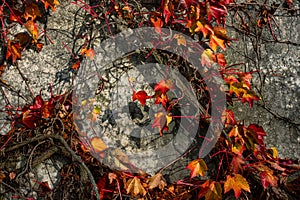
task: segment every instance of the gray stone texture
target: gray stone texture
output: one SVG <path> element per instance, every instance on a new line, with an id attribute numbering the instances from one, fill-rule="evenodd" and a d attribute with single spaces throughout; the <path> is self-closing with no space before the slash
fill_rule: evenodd
<path id="1" fill-rule="evenodd" d="M 231 42 L 231 47 L 226 50 L 228 64 L 241 63 L 246 63 L 240 68 L 246 71 L 255 71 L 252 82 L 253 88 L 262 99 L 262 100 L 254 104 L 252 109 L 247 105 L 242 105 L 236 102 L 233 108 L 238 119 L 242 120 L 247 124 L 256 123 L 263 126 L 267 134 L 266 141 L 268 147 L 276 147 L 281 157 L 300 158 L 300 117 L 299 113 L 300 81 L 300 55 L 299 51 L 300 47 L 300 33 L 299 2 L 294 2 L 295 9 L 299 10 L 292 15 L 285 10 L 281 4 L 273 15 L 271 22 L 273 31 L 278 41 L 275 41 L 267 24 L 262 29 L 254 26 L 259 12 L 249 5 L 245 11 L 252 17 L 252 22 L 245 17 L 245 22 L 248 22 L 250 27 L 250 34 L 246 34 L 241 31 L 240 22 L 232 11 L 229 16 L 229 23 L 227 24 L 230 28 L 229 34 L 231 38 L 236 38 L 239 40 Z"/>

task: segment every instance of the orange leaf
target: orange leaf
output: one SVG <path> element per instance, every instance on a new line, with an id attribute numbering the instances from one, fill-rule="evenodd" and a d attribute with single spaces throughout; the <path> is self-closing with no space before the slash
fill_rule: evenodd
<path id="1" fill-rule="evenodd" d="M 132 100 L 133 101 L 137 100 L 142 104 L 140 105 L 145 106 L 146 100 L 147 99 L 151 98 L 151 97 L 147 95 L 147 93 L 143 90 L 141 91 L 137 91 L 139 92 L 133 91 Z"/>
<path id="2" fill-rule="evenodd" d="M 8 41 L 7 48 L 6 59 L 7 59 L 11 57 L 12 57 L 12 62 L 14 62 L 18 59 L 21 59 L 21 46 L 19 42 L 18 43 L 12 42 L 9 40 Z"/>
<path id="3" fill-rule="evenodd" d="M 50 102 L 49 104 L 49 102 L 45 102 L 45 103 L 41 109 L 41 114 L 43 118 L 49 118 L 51 116 L 52 112 L 51 104 L 49 107 Z"/>
<path id="4" fill-rule="evenodd" d="M 146 191 L 142 185 L 139 178 L 135 176 L 134 178 L 128 180 L 126 186 L 126 190 L 127 194 L 132 194 L 130 195 L 136 196 L 140 194 L 140 195 L 144 196 L 146 193 Z"/>
<path id="5" fill-rule="evenodd" d="M 80 62 L 81 63 L 79 59 L 75 61 L 72 63 L 72 64 L 71 68 L 75 70 L 78 70 L 80 66 Z"/>
<path id="6" fill-rule="evenodd" d="M 225 40 L 228 44 L 231 39 L 227 36 L 227 33 L 226 28 L 218 26 L 215 26 L 213 29 L 213 31 L 214 35 L 215 35 L 219 38 Z"/>
<path id="7" fill-rule="evenodd" d="M 7 178 L 6 177 L 5 173 L 3 172 L 5 171 L 0 170 L 0 184 L 3 180 L 3 179 Z"/>
<path id="8" fill-rule="evenodd" d="M 219 38 L 215 35 L 210 35 L 210 46 L 213 51 L 216 51 L 218 46 L 223 50 L 225 51 L 226 49 L 225 40 Z"/>
<path id="9" fill-rule="evenodd" d="M 232 152 L 238 155 L 242 155 L 242 154 L 246 148 L 244 144 L 245 143 L 243 139 L 240 137 L 236 137 L 233 145 L 232 146 Z"/>
<path id="10" fill-rule="evenodd" d="M 225 44 L 229 45 L 230 43 L 230 39 L 227 35 L 226 29 L 222 27 L 214 27 L 213 30 L 213 34 L 210 35 L 210 46 L 215 52 L 218 46 L 223 50 L 225 51 L 226 50 L 226 46 Z"/>
<path id="11" fill-rule="evenodd" d="M 162 93 L 159 91 L 157 93 L 156 91 L 154 96 L 156 99 L 154 103 L 156 104 L 160 104 L 160 103 L 164 106 L 166 106 L 167 102 L 169 102 L 168 96 L 167 95 Z"/>
<path id="12" fill-rule="evenodd" d="M 90 48 L 91 49 L 89 49 L 85 52 L 85 56 L 91 60 L 93 60 L 95 55 L 95 51 L 94 50 Z"/>
<path id="13" fill-rule="evenodd" d="M 276 148 L 274 147 L 272 147 L 268 149 L 268 153 L 271 154 L 272 158 L 277 159 L 279 158 L 278 152 Z"/>
<path id="14" fill-rule="evenodd" d="M 240 129 L 239 126 L 235 125 L 230 131 L 228 135 L 230 137 L 241 137 L 240 131 L 244 131 Z"/>
<path id="15" fill-rule="evenodd" d="M 12 172 L 9 173 L 9 177 L 11 181 L 12 180 L 15 179 L 16 175 L 16 173 L 12 171 Z"/>
<path id="16" fill-rule="evenodd" d="M 38 53 L 39 52 L 42 50 L 42 49 L 44 45 L 43 43 L 36 42 L 35 41 L 33 45 L 35 46 L 35 47 Z"/>
<path id="17" fill-rule="evenodd" d="M 22 48 L 26 47 L 27 46 L 32 44 L 32 39 L 30 35 L 26 32 L 20 32 L 22 33 L 18 33 L 15 35 L 14 36 L 15 41 L 19 42 Z"/>
<path id="18" fill-rule="evenodd" d="M 58 0 L 41 0 L 44 4 L 45 9 L 48 9 L 50 7 L 54 12 L 56 10 L 56 6 L 59 6 L 60 4 Z"/>
<path id="19" fill-rule="evenodd" d="M 186 168 L 192 171 L 190 173 L 190 178 L 193 178 L 199 175 L 203 177 L 205 174 L 205 173 L 208 169 L 206 163 L 201 159 L 198 159 L 194 160 L 188 164 Z"/>
<path id="20" fill-rule="evenodd" d="M 99 137 L 96 136 L 92 138 L 91 141 L 91 145 L 95 151 L 96 152 L 101 152 L 108 148 L 106 144 L 105 145 L 104 141 Z"/>
<path id="21" fill-rule="evenodd" d="M 239 82 L 235 82 L 231 84 L 230 83 L 229 93 L 231 94 L 233 93 L 240 99 L 243 95 L 245 93 L 249 90 L 248 89 L 243 87 L 243 84 Z"/>
<path id="22" fill-rule="evenodd" d="M 168 79 L 169 80 L 164 81 L 166 80 L 162 80 L 154 86 L 154 91 L 161 91 L 161 93 L 166 94 L 170 89 L 174 89 L 174 85 L 172 80 Z"/>
<path id="23" fill-rule="evenodd" d="M 194 32 L 198 32 L 201 31 L 203 35 L 204 39 L 205 38 L 208 36 L 209 32 L 212 33 L 213 33 L 213 31 L 210 25 L 206 24 L 203 25 L 200 21 L 197 21 L 196 23 L 196 27 L 194 31 Z"/>
<path id="24" fill-rule="evenodd" d="M 159 173 L 153 176 L 149 179 L 149 185 L 148 183 L 149 189 L 152 189 L 157 187 L 161 189 L 162 191 L 166 185 L 166 182 L 162 174 L 160 173 Z"/>
<path id="25" fill-rule="evenodd" d="M 119 181 L 117 179 L 117 175 L 114 173 L 109 173 L 108 176 L 110 183 L 111 185 L 113 181 L 114 180 Z"/>
<path id="26" fill-rule="evenodd" d="M 159 112 L 155 114 L 155 118 L 153 124 L 152 123 L 152 128 L 157 127 L 158 127 L 160 134 L 161 137 L 163 134 L 163 130 L 168 131 L 168 125 L 172 120 L 172 116 L 169 115 L 164 113 L 165 112 Z"/>
<path id="27" fill-rule="evenodd" d="M 152 23 L 155 28 L 155 30 L 157 33 L 161 33 L 161 27 L 163 26 L 163 22 L 160 17 L 156 17 L 152 16 L 150 18 L 150 22 Z"/>
<path id="28" fill-rule="evenodd" d="M 224 55 L 220 53 L 216 54 L 214 54 L 214 52 L 210 49 L 205 49 L 201 55 L 201 63 L 204 67 L 205 64 L 207 67 L 212 67 L 212 64 L 215 63 L 216 63 L 221 66 L 224 67 L 227 65 Z"/>
<path id="29" fill-rule="evenodd" d="M 204 196 L 205 196 L 205 200 L 221 200 L 222 198 L 222 191 L 221 184 L 218 182 L 213 181 L 209 180 L 206 181 L 206 182 L 201 185 L 201 187 L 200 191 L 198 195 L 198 199 L 200 199 Z"/>
<path id="30" fill-rule="evenodd" d="M 242 175 L 238 174 L 237 174 L 233 177 L 232 177 L 228 175 L 226 180 L 224 184 L 224 193 L 226 193 L 232 189 L 234 190 L 235 197 L 238 199 L 241 193 L 243 189 L 244 190 L 248 192 L 250 192 L 250 187 L 247 181 Z"/>
<path id="31" fill-rule="evenodd" d="M 0 78 L 2 76 L 5 71 L 6 67 L 6 65 L 4 64 L 2 65 L 0 65 Z"/>
<path id="32" fill-rule="evenodd" d="M 26 29 L 29 31 L 32 36 L 32 38 L 36 41 L 38 38 L 38 29 L 36 23 L 32 20 L 28 20 L 25 24 Z"/>
<path id="33" fill-rule="evenodd" d="M 186 41 L 183 35 L 178 34 L 174 34 L 174 38 L 177 39 L 177 44 L 180 45 L 186 46 Z"/>
<path id="34" fill-rule="evenodd" d="M 224 56 L 224 54 L 219 53 L 217 54 L 216 55 L 217 61 L 216 61 L 220 66 L 225 67 L 227 65 L 226 60 Z"/>
<path id="35" fill-rule="evenodd" d="M 84 46 L 80 51 L 80 54 L 85 56 L 91 60 L 93 60 L 95 55 L 95 51 L 91 48 L 87 49 L 88 48 Z"/>

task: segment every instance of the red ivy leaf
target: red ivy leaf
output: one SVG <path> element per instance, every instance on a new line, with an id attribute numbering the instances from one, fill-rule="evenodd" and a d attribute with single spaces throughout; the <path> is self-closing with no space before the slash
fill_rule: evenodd
<path id="1" fill-rule="evenodd" d="M 31 106 L 30 107 L 31 110 L 37 110 L 41 108 L 44 104 L 44 100 L 42 99 L 41 95 L 37 95 L 39 96 L 36 96 L 34 100 L 34 104 Z"/>
<path id="2" fill-rule="evenodd" d="M 274 187 L 277 187 L 278 183 L 278 177 L 274 176 L 272 171 L 264 171 L 260 173 L 260 176 L 262 184 L 265 190 L 269 185 L 270 185 Z"/>
<path id="3" fill-rule="evenodd" d="M 254 131 L 257 135 L 262 137 L 265 136 L 266 136 L 266 132 L 264 131 L 262 127 L 256 124 L 250 124 L 248 127 L 248 129 Z"/>
<path id="4" fill-rule="evenodd" d="M 165 23 L 169 23 L 168 22 L 171 16 L 173 16 L 174 8 L 174 6 L 171 0 L 164 0 L 163 2 L 162 0 L 163 10 L 163 16 L 165 20 Z"/>
<path id="5" fill-rule="evenodd" d="M 139 92 L 133 91 L 132 101 L 133 99 L 133 101 L 137 100 L 143 105 L 141 106 L 145 106 L 146 100 L 147 99 L 151 98 L 151 97 L 147 95 L 147 93 L 143 90 L 141 91 L 137 91 Z"/>
<path id="6" fill-rule="evenodd" d="M 241 155 L 235 155 L 232 159 L 230 166 L 232 166 L 233 172 L 234 173 L 236 174 L 237 173 L 240 171 L 244 171 L 243 170 L 242 166 L 245 162 Z"/>
<path id="7" fill-rule="evenodd" d="M 23 111 L 22 118 L 22 123 L 27 127 L 31 129 L 34 129 L 36 126 L 36 117 L 32 115 L 31 110 L 28 109 L 28 110 Z"/>
<path id="8" fill-rule="evenodd" d="M 211 22 L 211 21 L 213 17 L 217 20 L 216 21 L 218 24 L 223 23 L 225 22 L 225 18 L 227 14 L 227 10 L 225 6 L 219 3 L 215 3 L 209 2 L 207 0 L 206 5 L 206 9 L 208 21 Z"/>
<path id="9" fill-rule="evenodd" d="M 237 123 L 235 119 L 234 114 L 232 110 L 226 110 L 224 111 L 225 119 L 225 124 L 230 125 L 236 125 Z"/>

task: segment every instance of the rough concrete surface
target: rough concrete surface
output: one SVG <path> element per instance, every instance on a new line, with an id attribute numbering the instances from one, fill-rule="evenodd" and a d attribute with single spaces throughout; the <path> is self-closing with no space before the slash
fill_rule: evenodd
<path id="1" fill-rule="evenodd" d="M 255 90 L 263 99 L 255 104 L 252 109 L 247 105 L 242 105 L 238 102 L 234 107 L 236 116 L 247 124 L 256 123 L 263 126 L 267 134 L 266 140 L 268 147 L 277 147 L 279 154 L 283 157 L 300 158 L 300 117 L 299 113 L 300 109 L 300 76 L 300 33 L 300 18 L 298 12 L 293 16 L 289 16 L 283 9 L 281 4 L 274 14 L 274 19 L 279 27 L 272 21 L 272 27 L 275 36 L 279 42 L 275 42 L 268 26 L 263 29 L 253 30 L 258 32 L 259 39 L 242 33 L 238 33 L 233 27 L 239 27 L 233 17 L 229 17 L 230 36 L 239 40 L 231 43 L 231 47 L 227 51 L 227 59 L 232 63 L 246 63 L 242 68 L 248 71 L 256 71 L 253 75 L 252 85 Z M 253 11 L 252 15 L 257 15 L 258 13 Z M 299 8 L 299 3 L 294 6 Z"/>

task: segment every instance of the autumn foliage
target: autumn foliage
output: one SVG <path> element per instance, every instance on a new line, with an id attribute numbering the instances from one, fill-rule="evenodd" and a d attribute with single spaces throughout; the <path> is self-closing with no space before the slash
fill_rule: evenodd
<path id="1" fill-rule="evenodd" d="M 279 196 L 282 190 L 288 191 L 291 196 L 297 196 L 294 187 L 299 187 L 300 182 L 299 176 L 291 181 L 288 176 L 299 173 L 299 161 L 279 158 L 276 148 L 268 148 L 265 142 L 266 133 L 262 127 L 256 124 L 247 125 L 236 119 L 232 110 L 228 109 L 223 111 L 224 126 L 219 139 L 213 150 L 207 157 L 191 159 L 184 168 L 190 172 L 189 176 L 172 183 L 167 181 L 163 173 L 165 166 L 159 171 L 152 175 L 143 172 L 133 173 L 129 170 L 120 171 L 111 169 L 107 166 L 103 166 L 91 156 L 91 152 L 104 159 L 108 146 L 98 135 L 86 141 L 80 141 L 80 137 L 86 137 L 85 133 L 80 131 L 73 121 L 76 115 L 72 113 L 72 104 L 71 93 L 54 95 L 51 91 L 50 99 L 44 99 L 42 93 L 34 97 L 32 103 L 20 108 L 14 113 L 9 113 L 12 117 L 12 128 L 8 135 L 1 140 L 1 150 L 15 138 L 14 132 L 27 131 L 31 133 L 26 136 L 32 136 L 31 131 L 50 126 L 57 132 L 62 131 L 62 138 L 67 141 L 70 147 L 93 172 L 94 183 L 87 184 L 88 189 L 94 189 L 91 193 L 92 198 L 109 199 L 125 196 L 129 198 L 150 199 L 226 199 L 230 198 L 253 199 L 262 199 L 272 196 Z M 261 98 L 255 91 L 251 85 L 254 72 L 245 72 L 228 64 L 224 53 L 234 40 L 229 36 L 225 26 L 229 8 L 236 2 L 231 0 L 161 0 L 154 11 L 147 13 L 148 19 L 139 23 L 139 27 L 148 26 L 155 27 L 156 32 L 161 33 L 163 27 L 175 29 L 191 36 L 198 36 L 200 42 L 205 48 L 199 57 L 202 67 L 211 68 L 216 65 L 226 87 L 227 104 L 232 106 L 235 101 L 247 102 L 251 108 Z M 40 52 L 43 47 L 42 38 L 48 38 L 46 32 L 41 25 L 50 12 L 54 12 L 61 3 L 57 0 L 37 0 L 35 1 L 21 1 L 20 5 L 4 3 L 0 5 L 0 22 L 4 28 L 1 35 L 6 49 L 5 56 L 5 62 L 1 64 L 1 68 L 7 64 L 16 65 L 25 50 L 30 49 Z M 171 114 L 177 99 L 171 99 L 170 95 L 175 87 L 175 82 L 170 77 L 158 81 L 153 87 L 151 92 L 144 90 L 132 90 L 131 102 L 137 102 L 142 106 L 159 106 L 161 109 L 155 113 L 152 125 L 153 132 L 158 132 L 161 138 L 169 129 L 169 125 L 175 117 Z M 131 24 L 140 13 L 135 13 L 132 5 L 125 2 L 110 1 L 108 10 L 102 15 L 107 16 L 114 15 Z M 84 45 L 79 49 L 76 55 L 72 55 L 70 67 L 75 72 L 79 69 L 83 59 L 93 59 L 97 55 L 85 37 Z M 94 19 L 100 19 L 100 13 L 97 13 L 83 1 L 77 1 L 73 4 L 82 3 L 82 8 Z M 257 21 L 257 27 L 263 27 L 270 22 L 268 11 L 264 11 Z M 6 26 L 7 22 L 24 27 L 26 31 L 18 33 L 12 35 Z M 87 120 L 93 122 L 97 120 L 101 109 L 94 106 Z M 186 41 L 179 35 L 173 35 L 178 45 L 187 46 Z M 121 152 L 117 152 L 123 163 L 128 164 L 127 157 Z M 93 99 L 81 102 L 83 107 L 92 105 Z M 6 176 L 0 167 L 0 182 L 5 180 Z M 40 183 L 47 193 L 52 191 L 44 183 Z M 293 1 L 287 1 L 288 6 L 292 6 Z M 209 111 L 205 119 L 209 121 Z M 102 175 L 98 176 L 100 167 Z M 70 166 L 67 171 L 72 171 Z"/>

